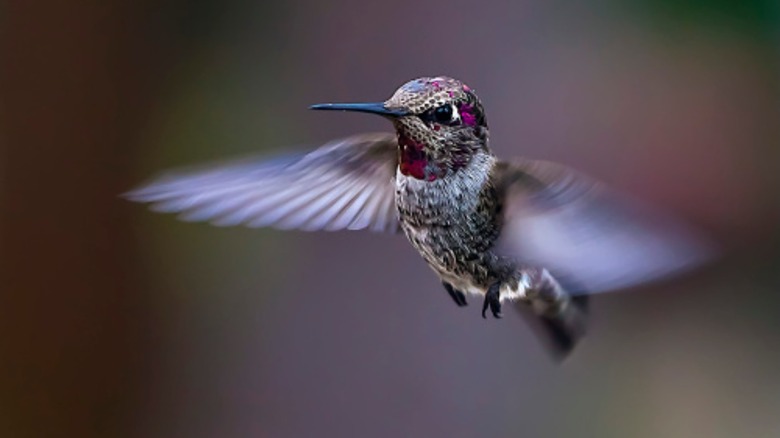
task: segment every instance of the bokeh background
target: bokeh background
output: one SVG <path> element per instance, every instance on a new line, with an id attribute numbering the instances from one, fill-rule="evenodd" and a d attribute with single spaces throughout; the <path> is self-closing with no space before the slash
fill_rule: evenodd
<path id="1" fill-rule="evenodd" d="M 0 437 L 399 437 L 500 437 L 780 437 L 780 6 L 773 0 L 432 1 L 428 2 L 178 0 L 5 2 L 0 8 L 2 180 L 0 258 Z M 210 227 L 180 222 L 119 199 L 117 195 L 162 169 L 237 155 L 313 145 L 354 132 L 391 129 L 385 121 L 362 115 L 313 113 L 305 108 L 316 102 L 382 100 L 407 79 L 440 73 L 460 78 L 477 90 L 487 108 L 494 149 L 503 156 L 523 155 L 564 162 L 662 205 L 712 234 L 726 249 L 723 260 L 677 280 L 593 298 L 590 334 L 566 362 L 556 365 L 521 319 L 512 314 L 500 321 L 480 319 L 478 304 L 456 309 L 422 261 L 401 237 L 347 232 L 314 234 Z"/>

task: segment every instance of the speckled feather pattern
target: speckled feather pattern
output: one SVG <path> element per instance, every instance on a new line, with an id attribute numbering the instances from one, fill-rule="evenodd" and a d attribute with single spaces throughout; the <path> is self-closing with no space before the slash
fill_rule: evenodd
<path id="1" fill-rule="evenodd" d="M 481 153 L 474 156 L 466 166 L 442 179 L 431 182 L 418 180 L 398 173 L 396 177 L 396 200 L 402 229 L 411 243 L 438 275 L 448 282 L 469 284 L 482 293 L 495 281 L 510 282 L 514 279 L 515 267 L 512 262 L 493 253 L 492 248 L 500 234 L 502 205 L 490 176 L 497 160 L 491 154 Z"/>
<path id="2" fill-rule="evenodd" d="M 394 121 L 399 143 L 399 161 L 401 174 L 430 181 L 445 177 L 449 173 L 465 166 L 474 154 L 481 152 L 487 152 L 488 128 L 482 105 L 473 90 L 452 78 L 437 77 L 417 79 L 402 86 L 385 104 L 388 108 L 402 108 L 415 114 L 424 115 L 434 109 L 443 105 L 452 104 L 455 109 L 455 120 L 450 124 L 444 124 L 422 117 L 407 117 L 399 118 Z"/>

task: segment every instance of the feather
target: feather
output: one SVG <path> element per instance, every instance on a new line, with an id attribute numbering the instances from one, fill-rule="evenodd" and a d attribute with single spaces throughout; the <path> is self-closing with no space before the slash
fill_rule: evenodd
<path id="1" fill-rule="evenodd" d="M 696 230 L 656 208 L 632 198 L 562 165 L 542 161 L 520 160 L 512 163 L 500 162 L 494 170 L 494 183 L 504 199 L 503 231 L 497 246 L 498 252 L 512 257 L 523 263 L 539 266 L 575 279 L 583 287 L 574 293 L 593 293 L 625 288 L 644 282 L 661 279 L 698 266 L 713 257 L 716 252 L 713 244 Z"/>
<path id="2" fill-rule="evenodd" d="M 307 154 L 291 155 L 275 159 L 255 158 L 228 163 L 215 164 L 198 169 L 170 173 L 124 195 L 130 200 L 152 204 L 152 209 L 162 212 L 179 213 L 181 218 L 188 221 L 209 221 L 219 226 L 244 225 L 252 227 L 269 226 L 284 229 L 320 230 L 369 229 L 376 231 L 398 231 L 398 222 L 394 199 L 394 177 L 397 166 L 397 143 L 394 135 L 380 133 L 359 135 L 331 142 Z"/>

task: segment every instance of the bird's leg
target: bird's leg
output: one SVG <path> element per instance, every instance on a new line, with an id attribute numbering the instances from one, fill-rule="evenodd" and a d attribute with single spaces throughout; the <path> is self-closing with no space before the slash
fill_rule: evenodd
<path id="1" fill-rule="evenodd" d="M 492 313 L 495 318 L 502 318 L 501 310 L 500 295 L 500 290 L 501 282 L 495 282 L 490 286 L 485 295 L 483 305 L 482 314 L 483 318 L 486 318 L 486 312 L 489 306 Z"/>
<path id="2" fill-rule="evenodd" d="M 469 303 L 467 303 L 465 294 L 461 291 L 456 289 L 449 283 L 443 281 L 442 283 L 446 291 L 456 304 L 460 307 L 466 306 Z"/>

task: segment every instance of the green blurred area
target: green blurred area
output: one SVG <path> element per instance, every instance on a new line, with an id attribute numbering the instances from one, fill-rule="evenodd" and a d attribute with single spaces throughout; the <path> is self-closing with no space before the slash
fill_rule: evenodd
<path id="1" fill-rule="evenodd" d="M 710 28 L 717 31 L 730 32 L 737 32 L 760 39 L 772 40 L 777 38 L 778 30 L 777 26 L 780 10 L 777 2 L 770 0 L 749 0 L 745 1 L 719 0 L 708 1 L 702 0 L 635 0 L 627 2 L 616 2 L 615 6 L 626 5 L 643 20 L 660 29 L 667 31 L 678 32 L 693 28 Z"/>

